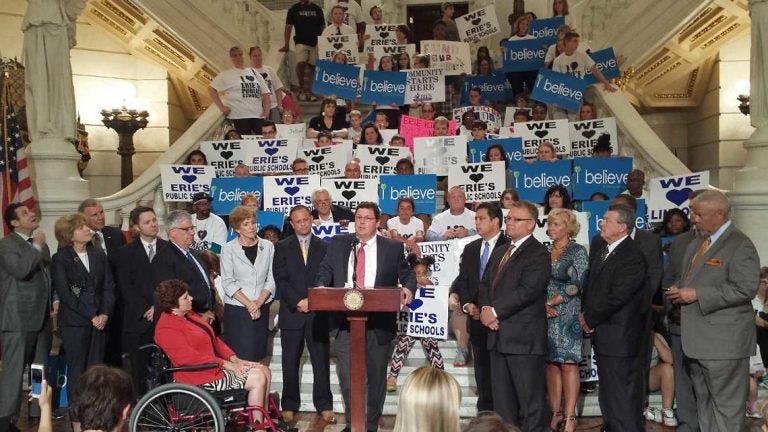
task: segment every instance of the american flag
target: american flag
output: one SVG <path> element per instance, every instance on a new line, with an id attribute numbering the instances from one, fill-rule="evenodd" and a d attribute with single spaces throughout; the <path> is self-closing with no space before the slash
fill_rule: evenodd
<path id="1" fill-rule="evenodd" d="M 0 144 L 0 173 L 2 177 L 0 184 L 0 191 L 2 206 L 0 217 L 2 219 L 6 209 L 9 204 L 18 202 L 33 210 L 35 201 L 21 134 L 10 97 L 10 87 L 7 79 L 3 90 L 2 109 L 2 140 Z M 9 229 L 3 220 L 2 224 L 5 235 L 9 234 Z"/>

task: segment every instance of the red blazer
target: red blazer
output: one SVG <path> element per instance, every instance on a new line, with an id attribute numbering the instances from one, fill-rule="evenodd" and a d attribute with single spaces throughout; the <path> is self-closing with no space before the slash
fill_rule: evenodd
<path id="1" fill-rule="evenodd" d="M 179 372 L 174 373 L 174 381 L 194 385 L 200 385 L 212 382 L 223 377 L 222 366 L 225 360 L 229 359 L 235 354 L 225 343 L 215 336 L 213 329 L 194 312 L 190 310 L 185 317 L 169 313 L 162 313 L 157 323 L 154 340 L 170 359 L 173 367 L 195 365 L 207 363 L 217 363 L 220 367 L 197 371 Z"/>

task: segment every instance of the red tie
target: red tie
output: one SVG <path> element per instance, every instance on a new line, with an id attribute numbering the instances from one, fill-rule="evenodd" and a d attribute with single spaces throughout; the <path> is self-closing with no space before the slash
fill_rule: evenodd
<path id="1" fill-rule="evenodd" d="M 365 252 L 364 248 L 366 243 L 361 243 L 357 252 L 356 280 L 356 288 L 361 289 L 365 289 Z"/>

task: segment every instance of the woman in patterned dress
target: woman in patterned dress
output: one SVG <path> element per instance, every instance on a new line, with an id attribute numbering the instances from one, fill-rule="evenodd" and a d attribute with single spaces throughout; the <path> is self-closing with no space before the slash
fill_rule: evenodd
<path id="1" fill-rule="evenodd" d="M 563 431 L 573 431 L 576 424 L 575 412 L 580 382 L 578 364 L 581 358 L 582 333 L 578 320 L 580 309 L 579 293 L 588 267 L 588 255 L 586 249 L 573 240 L 579 232 L 580 227 L 573 212 L 566 209 L 552 209 L 548 215 L 548 234 L 552 241 L 550 248 L 552 267 L 552 275 L 547 291 L 546 313 L 548 318 L 548 338 L 549 352 L 547 361 L 546 374 L 549 400 L 553 415 L 551 426 L 553 430 L 557 430 L 561 422 L 565 420 Z M 560 404 L 564 397 L 564 407 Z"/>

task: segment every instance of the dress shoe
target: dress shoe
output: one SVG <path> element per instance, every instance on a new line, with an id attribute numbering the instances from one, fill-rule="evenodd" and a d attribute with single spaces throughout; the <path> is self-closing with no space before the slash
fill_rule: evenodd
<path id="1" fill-rule="evenodd" d="M 282 412 L 282 419 L 287 423 L 292 423 L 295 419 L 295 415 L 296 413 L 294 411 L 284 410 Z"/>
<path id="2" fill-rule="evenodd" d="M 336 424 L 337 421 L 334 412 L 331 410 L 325 410 L 320 413 L 323 421 L 328 424 Z"/>

